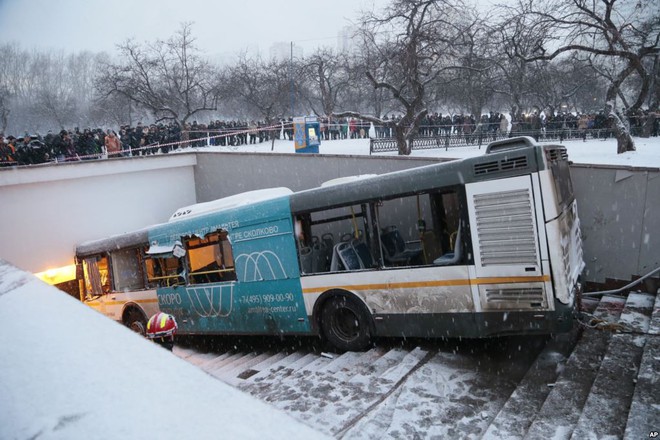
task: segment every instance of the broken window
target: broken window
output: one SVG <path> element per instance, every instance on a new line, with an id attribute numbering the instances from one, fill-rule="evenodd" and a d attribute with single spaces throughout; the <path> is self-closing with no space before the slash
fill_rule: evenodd
<path id="1" fill-rule="evenodd" d="M 196 237 L 189 237 L 184 239 L 184 245 L 187 251 L 188 259 L 188 278 L 189 284 L 198 284 L 211 283 L 236 280 L 236 276 L 232 249 L 226 231 L 218 231 L 206 235 L 204 238 Z"/>

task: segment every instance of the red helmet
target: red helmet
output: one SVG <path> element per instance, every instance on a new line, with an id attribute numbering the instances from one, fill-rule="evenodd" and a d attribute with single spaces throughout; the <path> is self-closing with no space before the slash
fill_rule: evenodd
<path id="1" fill-rule="evenodd" d="M 173 340 L 178 327 L 175 319 L 173 316 L 166 313 L 158 312 L 150 318 L 147 324 L 146 334 L 147 338 L 152 339 L 160 338 Z"/>

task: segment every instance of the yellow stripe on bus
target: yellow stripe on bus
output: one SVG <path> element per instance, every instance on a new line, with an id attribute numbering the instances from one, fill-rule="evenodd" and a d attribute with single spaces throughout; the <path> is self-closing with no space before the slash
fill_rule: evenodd
<path id="1" fill-rule="evenodd" d="M 312 287 L 303 289 L 303 294 L 309 294 L 323 292 L 330 289 L 341 288 L 349 290 L 372 290 L 395 289 L 404 289 L 426 287 L 434 287 L 457 286 L 474 285 L 497 284 L 522 283 L 539 282 L 546 282 L 550 280 L 549 275 L 532 277 L 497 277 L 481 278 L 472 280 L 468 279 L 442 280 L 392 283 L 347 285 Z"/>
<path id="2" fill-rule="evenodd" d="M 119 301 L 108 301 L 104 303 L 107 305 L 122 305 L 128 302 L 138 303 L 139 304 L 152 303 L 156 303 L 159 301 L 156 299 L 144 299 L 142 300 Z"/>

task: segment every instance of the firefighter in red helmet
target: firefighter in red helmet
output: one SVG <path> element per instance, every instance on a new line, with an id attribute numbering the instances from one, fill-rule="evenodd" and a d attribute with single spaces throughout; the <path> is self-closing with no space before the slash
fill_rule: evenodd
<path id="1" fill-rule="evenodd" d="M 147 324 L 146 337 L 152 340 L 168 350 L 172 351 L 174 343 L 174 336 L 178 327 L 176 321 L 173 316 L 166 313 L 158 312 L 150 318 Z"/>

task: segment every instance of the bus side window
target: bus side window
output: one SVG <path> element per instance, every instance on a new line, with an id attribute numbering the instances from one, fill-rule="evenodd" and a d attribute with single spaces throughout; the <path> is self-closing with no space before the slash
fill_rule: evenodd
<path id="1" fill-rule="evenodd" d="M 188 278 L 190 284 L 202 284 L 236 280 L 236 276 L 232 251 L 227 232 L 222 230 L 208 234 L 203 238 L 197 237 L 187 237 L 183 240 L 186 251 L 189 267 Z"/>
<path id="2" fill-rule="evenodd" d="M 116 291 L 124 291 L 141 290 L 145 288 L 145 284 L 140 257 L 139 249 L 135 248 L 123 249 L 111 252 L 111 258 L 112 262 L 114 283 Z"/>
<path id="3" fill-rule="evenodd" d="M 436 243 L 440 252 L 429 254 L 426 259 L 426 264 L 452 265 L 461 263 L 463 260 L 460 247 L 464 245 L 465 239 L 467 232 L 465 228 L 461 228 L 460 225 L 464 203 L 461 203 L 461 198 L 456 190 L 450 192 L 436 193 L 430 194 L 432 209 L 433 225 L 433 229 L 436 236 Z"/>
<path id="4" fill-rule="evenodd" d="M 147 276 L 147 280 L 149 287 L 166 287 L 179 285 L 184 283 L 182 275 L 183 271 L 183 265 L 180 259 L 171 255 L 166 256 L 155 256 L 145 258 L 145 265 Z"/>
<path id="5" fill-rule="evenodd" d="M 349 205 L 307 213 L 296 213 L 294 226 L 300 266 L 301 275 L 321 273 L 332 271 L 374 269 L 376 265 L 375 254 L 373 255 L 371 216 L 368 205 Z"/>
<path id="6" fill-rule="evenodd" d="M 378 216 L 380 228 L 380 241 L 382 248 L 385 267 L 427 265 L 434 264 L 439 258 L 454 252 L 460 216 L 460 205 L 457 191 L 442 192 L 436 192 L 392 199 L 384 201 L 379 205 Z"/>

